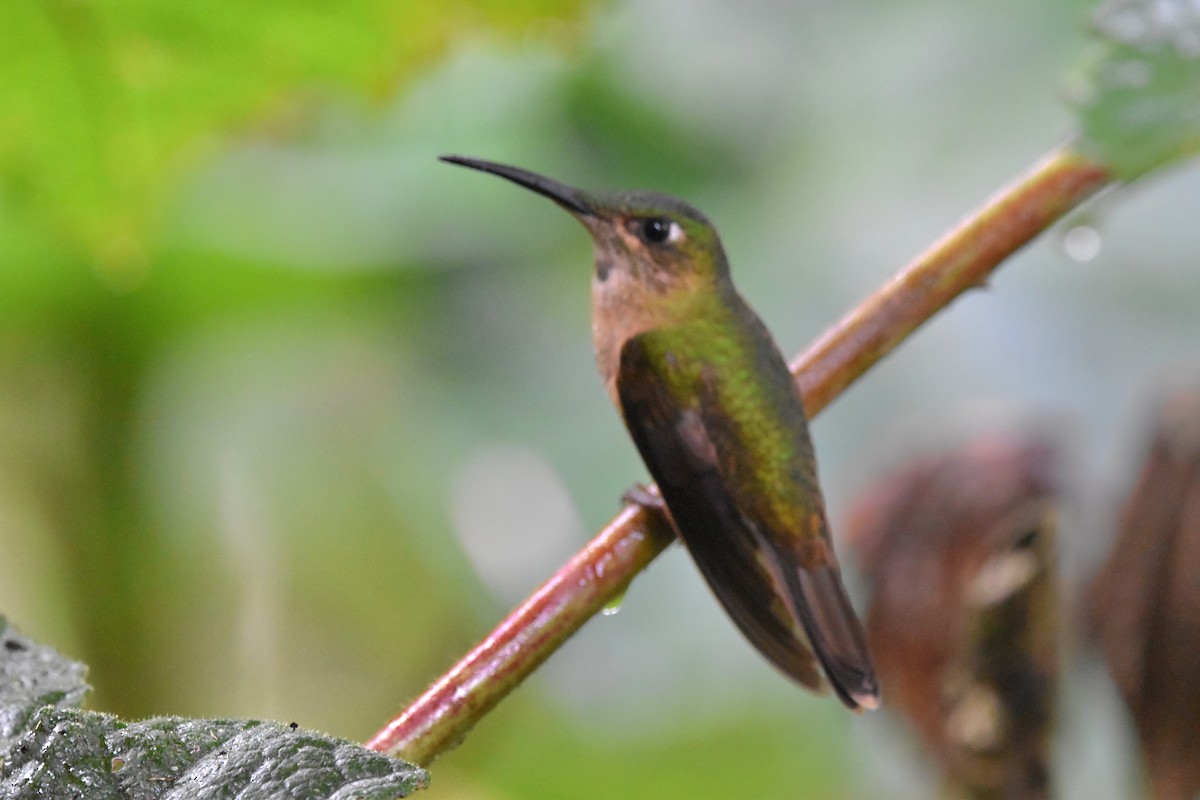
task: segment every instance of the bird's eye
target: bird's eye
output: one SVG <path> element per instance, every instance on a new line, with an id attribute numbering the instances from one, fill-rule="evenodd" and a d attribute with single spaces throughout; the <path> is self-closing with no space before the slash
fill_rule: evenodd
<path id="1" fill-rule="evenodd" d="M 676 234 L 677 224 L 668 219 L 661 217 L 652 217 L 644 220 L 641 225 L 642 238 L 647 242 L 653 244 L 661 244 L 673 238 Z"/>

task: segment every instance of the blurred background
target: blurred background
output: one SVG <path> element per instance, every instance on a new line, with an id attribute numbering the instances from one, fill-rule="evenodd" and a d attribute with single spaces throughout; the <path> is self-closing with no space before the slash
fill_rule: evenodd
<path id="1" fill-rule="evenodd" d="M 11 0 L 0 40 L 0 611 L 25 632 L 92 666 L 92 707 L 132 717 L 165 714 L 275 718 L 365 741 L 616 513 L 622 491 L 645 474 L 595 374 L 590 349 L 588 237 L 553 204 L 501 181 L 437 163 L 439 153 L 457 153 L 514 163 L 587 188 L 650 188 L 685 197 L 718 224 L 740 288 L 793 355 L 954 222 L 1071 133 L 1071 70 L 1089 55 L 1089 2 L 885 2 L 445 0 L 167 4 L 144 0 L 113 4 Z M 992 427 L 1050 430 L 1067 451 L 1072 488 L 1059 535 L 1068 586 L 1090 573 L 1112 537 L 1112 514 L 1144 443 L 1147 409 L 1162 387 L 1196 374 L 1200 174 L 1193 166 L 1109 194 L 1011 260 L 987 291 L 968 294 L 823 413 L 813 429 L 835 530 L 856 493 L 907 455 Z M 677 546 L 635 581 L 617 614 L 596 619 L 434 768 L 431 792 L 448 797 L 924 797 L 931 782 L 903 728 L 880 714 L 858 719 L 789 685 L 741 641 Z M 1063 797 L 1125 797 L 1126 762 L 1114 699 L 1106 679 L 1083 667 L 1065 688 Z"/>

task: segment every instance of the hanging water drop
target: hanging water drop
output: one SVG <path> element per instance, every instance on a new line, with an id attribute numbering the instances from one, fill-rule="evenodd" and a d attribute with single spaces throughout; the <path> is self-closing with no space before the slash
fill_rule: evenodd
<path id="1" fill-rule="evenodd" d="M 1084 263 L 1091 261 L 1099 254 L 1102 246 L 1102 238 L 1098 230 L 1090 225 L 1084 224 L 1078 224 L 1066 231 L 1061 240 L 1061 245 L 1064 252 L 1068 257 L 1077 262 Z"/>
<path id="2" fill-rule="evenodd" d="M 606 603 L 601 610 L 602 616 L 614 616 L 619 612 L 627 590 L 623 590 Z"/>

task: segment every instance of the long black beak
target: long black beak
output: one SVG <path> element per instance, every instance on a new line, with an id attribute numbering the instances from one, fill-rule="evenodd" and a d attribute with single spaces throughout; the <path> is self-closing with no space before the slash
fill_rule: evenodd
<path id="1" fill-rule="evenodd" d="M 526 188 L 550 198 L 567 210 L 579 216 L 589 217 L 596 215 L 593 204 L 584 192 L 540 175 L 515 167 L 488 161 L 452 155 L 444 155 L 438 160 L 500 176 Z"/>

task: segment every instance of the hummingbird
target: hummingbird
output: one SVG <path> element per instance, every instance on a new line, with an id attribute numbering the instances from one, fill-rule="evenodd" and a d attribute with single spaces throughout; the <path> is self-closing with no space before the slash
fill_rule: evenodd
<path id="1" fill-rule="evenodd" d="M 553 200 L 582 223 L 593 239 L 595 262 L 592 279 L 593 343 L 599 373 L 660 493 L 642 491 L 634 499 L 661 507 L 720 603 L 748 640 L 781 672 L 814 692 L 831 688 L 844 705 L 855 711 L 879 707 L 880 689 L 864 634 L 843 586 L 826 519 L 801 395 L 771 334 L 732 284 L 727 258 L 714 226 L 699 211 L 679 199 L 654 192 L 589 193 L 513 166 L 458 156 L 442 156 L 440 160 L 499 176 Z"/>

